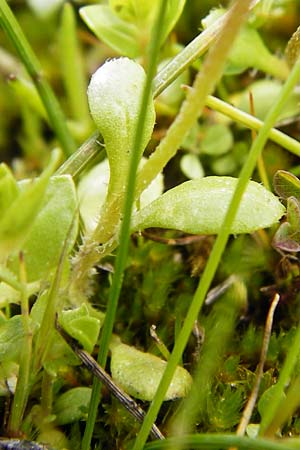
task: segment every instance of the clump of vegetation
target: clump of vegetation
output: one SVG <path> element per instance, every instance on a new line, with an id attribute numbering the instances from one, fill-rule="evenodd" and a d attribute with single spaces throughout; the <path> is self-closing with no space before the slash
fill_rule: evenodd
<path id="1" fill-rule="evenodd" d="M 52 448 L 56 449 L 125 448 L 131 449 L 192 448 L 286 449 L 299 447 L 299 302 L 300 200 L 298 123 L 299 103 L 297 85 L 300 75 L 298 12 L 297 1 L 248 0 L 218 3 L 177 0 L 115 0 L 66 3 L 58 1 L 17 3 L 0 0 L 1 45 L 0 50 L 1 91 L 0 140 L 1 153 L 0 178 L 0 435 L 0 448 Z"/>

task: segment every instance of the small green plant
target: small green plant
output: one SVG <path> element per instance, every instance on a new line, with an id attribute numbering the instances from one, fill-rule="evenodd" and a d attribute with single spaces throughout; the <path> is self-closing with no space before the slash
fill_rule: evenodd
<path id="1" fill-rule="evenodd" d="M 183 0 L 156 1 L 114 0 L 98 5 L 86 3 L 78 12 L 88 28 L 114 51 L 114 58 L 98 63 L 87 88 L 73 7 L 67 3 L 62 10 L 58 47 L 67 120 L 21 28 L 5 0 L 0 0 L 0 21 L 28 72 L 29 80 L 13 61 L 16 76 L 10 79 L 10 87 L 22 104 L 22 149 L 26 157 L 19 173 L 2 162 L 0 169 L 0 399 L 13 395 L 7 421 L 0 432 L 14 438 L 33 438 L 57 448 L 89 449 L 100 435 L 107 445 L 137 449 L 143 449 L 149 433 L 155 438 L 164 437 L 155 424 L 163 400 L 170 409 L 160 423 L 179 440 L 171 444 L 203 448 L 209 444 L 204 435 L 179 436 L 198 427 L 198 431 L 233 431 L 239 420 L 240 411 L 253 384 L 252 344 L 256 338 L 254 328 L 239 332 L 238 357 L 232 344 L 240 317 L 247 312 L 247 299 L 254 304 L 260 288 L 265 285 L 264 271 L 274 272 L 280 254 L 299 253 L 299 179 L 285 169 L 297 171 L 297 167 L 259 168 L 265 187 L 257 176 L 250 180 L 268 137 L 295 156 L 300 156 L 299 142 L 271 127 L 299 113 L 297 93 L 294 89 L 300 74 L 296 36 L 288 45 L 289 65 L 263 42 L 259 28 L 264 24 L 267 2 L 235 1 L 230 8 L 210 11 L 202 22 L 204 30 L 185 48 L 169 36 L 184 11 L 185 15 L 193 6 Z M 279 383 L 274 385 L 266 372 L 262 384 L 265 389 L 254 418 L 262 417 L 259 431 L 252 422 L 249 433 L 256 429 L 256 439 L 218 435 L 210 437 L 211 448 L 227 447 L 285 449 L 290 445 L 262 439 L 258 434 L 272 437 L 293 415 L 299 403 L 298 397 L 285 415 L 279 413 L 280 405 L 287 405 L 299 386 L 298 351 L 299 331 L 297 327 L 288 353 L 280 348 L 284 340 L 277 339 L 274 353 L 286 356 L 283 366 L 278 361 Z M 133 416 L 143 422 L 134 444 L 135 431 L 127 430 L 128 417 L 114 424 L 113 408 L 105 394 L 99 406 L 101 384 L 91 379 L 91 366 L 122 399 Z M 276 78 L 247 83 L 256 100 L 248 112 L 247 89 L 243 89 L 243 74 L 251 67 Z M 274 290 L 287 286 L 290 295 L 299 272 L 296 262 L 286 280 L 274 274 Z M 211 308 L 209 300 L 200 315 L 210 284 L 224 281 L 211 297 L 220 299 Z M 44 138 L 41 129 L 50 125 L 56 134 L 35 152 L 35 145 Z M 232 121 L 259 131 L 251 146 L 243 126 L 238 128 Z M 37 167 L 40 174 L 31 176 L 29 159 L 36 160 L 38 154 L 43 156 Z M 145 402 L 152 402 L 146 415 L 128 395 Z M 159 243 L 148 243 L 141 235 L 151 228 Z M 147 332 L 155 320 L 158 330 L 151 341 Z M 182 240 L 189 243 L 185 251 L 171 248 Z M 167 445 L 163 441 L 149 444 L 144 448 L 159 448 Z M 276 196 L 267 187 L 273 172 Z M 38 10 L 51 24 L 50 10 Z M 201 273 L 199 285 L 188 275 Z M 176 400 L 186 398 L 174 415 Z M 202 349 L 200 335 L 204 323 L 205 341 Z M 112 425 L 111 435 L 105 436 L 108 422 Z M 273 396 L 270 408 L 262 399 Z M 91 355 L 98 352 L 99 368 Z M 207 114 L 207 104 L 218 112 Z M 199 249 L 192 239 L 205 243 Z M 82 361 L 88 370 L 77 370 Z M 210 96 L 217 89 L 221 99 Z M 194 78 L 191 87 L 181 85 Z M 85 422 L 85 432 L 80 429 L 79 422 Z M 175 177 L 170 167 L 176 163 Z M 76 152 L 74 147 L 86 139 Z M 286 222 L 278 223 L 286 213 Z M 0 69 L 5 59 L 0 55 Z"/>

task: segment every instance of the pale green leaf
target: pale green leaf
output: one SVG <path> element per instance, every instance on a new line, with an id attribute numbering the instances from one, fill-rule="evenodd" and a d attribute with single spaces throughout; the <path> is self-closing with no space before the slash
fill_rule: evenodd
<path id="1" fill-rule="evenodd" d="M 75 309 L 62 311 L 59 317 L 59 321 L 67 333 L 78 341 L 82 345 L 84 349 L 91 353 L 98 339 L 101 324 L 100 320 L 95 317 L 92 317 L 89 313 L 87 305 L 83 304 L 78 308 Z"/>
<path id="2" fill-rule="evenodd" d="M 22 246 L 24 254 L 28 282 L 40 279 L 48 275 L 49 271 L 57 265 L 62 250 L 67 236 L 70 243 L 70 251 L 74 243 L 77 233 L 78 221 L 76 192 L 72 178 L 70 175 L 52 176 L 44 196 L 40 210 Z M 10 256 L 9 267 L 16 273 L 18 273 L 18 254 Z M 27 180 L 19 184 L 26 193 L 31 182 Z M 72 228 L 71 234 L 69 236 L 70 228 Z"/>
<path id="3" fill-rule="evenodd" d="M 169 0 L 166 15 L 164 26 L 164 31 L 162 34 L 162 41 L 164 41 L 170 32 L 171 32 L 179 18 L 180 17 L 186 2 L 186 0 Z"/>
<path id="4" fill-rule="evenodd" d="M 153 400 L 155 394 L 165 369 L 167 362 L 149 353 L 142 352 L 133 347 L 121 343 L 112 345 L 111 351 L 112 355 L 111 360 L 111 371 L 114 381 L 130 395 L 139 399 L 147 401 Z M 174 376 L 166 394 L 165 400 L 169 400 L 184 397 L 186 396 L 190 388 L 192 381 L 190 374 L 183 367 L 177 366 Z"/>
<path id="5" fill-rule="evenodd" d="M 180 163 L 180 167 L 182 171 L 187 178 L 192 179 L 202 178 L 204 175 L 204 170 L 198 156 L 194 154 L 189 153 L 182 156 Z"/>
<path id="6" fill-rule="evenodd" d="M 229 205 L 238 180 L 236 178 L 212 176 L 186 182 L 168 191 L 133 217 L 132 230 L 140 230 L 151 227 L 156 227 L 181 230 L 188 233 L 199 234 L 215 234 L 220 231 Z M 250 233 L 259 229 L 268 227 L 279 221 L 286 210 L 277 197 L 256 182 L 250 181 L 244 194 L 236 217 L 233 222 L 231 229 L 231 234 Z"/>
<path id="7" fill-rule="evenodd" d="M 58 162 L 60 156 L 60 152 L 55 152 L 49 165 L 40 177 L 33 180 L 27 183 L 26 189 L 23 189 L 8 208 L 0 219 L 0 253 L 3 260 L 12 252 L 19 252 L 33 225 L 42 205 L 49 180 Z"/>
<path id="8" fill-rule="evenodd" d="M 144 1 L 136 0 L 109 0 L 109 4 L 113 11 L 122 19 L 130 23 L 145 24 L 152 22 L 153 16 L 158 4 L 158 0 L 142 0 Z"/>
<path id="9" fill-rule="evenodd" d="M 249 68 L 255 68 L 274 75 L 283 74 L 287 74 L 287 68 L 285 62 L 278 59 L 271 53 L 264 43 L 258 31 L 253 27 L 247 24 L 241 29 L 241 30 L 230 52 L 230 53 L 225 74 L 234 74 L 242 72 Z M 205 29 L 209 26 L 224 14 L 226 10 L 222 9 L 213 9 L 207 17 L 201 21 Z"/>
<path id="10" fill-rule="evenodd" d="M 53 411 L 56 416 L 56 424 L 63 425 L 75 422 L 87 418 L 89 404 L 91 396 L 91 388 L 85 387 L 78 387 L 69 390 L 61 395 L 55 403 L 54 406 Z"/>
<path id="11" fill-rule="evenodd" d="M 274 396 L 277 396 L 279 391 L 280 400 L 283 401 L 286 399 L 286 395 L 284 391 L 279 387 L 275 384 L 270 387 L 266 390 L 264 392 L 261 396 L 258 403 L 258 411 L 262 419 L 266 413 L 267 414 L 269 406 L 272 401 Z"/>
<path id="12" fill-rule="evenodd" d="M 254 104 L 255 116 L 260 119 L 264 120 L 269 111 L 278 98 L 282 88 L 282 83 L 275 79 L 262 79 L 256 81 L 249 85 L 248 85 L 246 89 L 240 93 L 237 93 L 229 100 L 237 107 L 248 113 L 251 113 L 250 109 L 249 94 L 251 92 Z M 299 93 L 296 89 L 289 97 L 287 101 L 281 110 L 278 120 L 279 122 L 299 114 L 300 110 L 299 105 L 300 97 Z"/>
<path id="13" fill-rule="evenodd" d="M 135 58 L 140 55 L 139 41 L 138 36 L 138 30 L 134 24 L 124 21 L 113 12 L 109 6 L 105 5 L 92 5 L 81 8 L 79 11 L 82 19 L 98 38 L 114 49 L 115 51 L 124 56 L 127 56 L 131 58 Z"/>
<path id="14" fill-rule="evenodd" d="M 232 134 L 230 130 L 226 125 L 220 124 L 216 124 L 207 128 L 207 130 L 201 143 L 201 152 L 210 155 L 221 155 L 226 153 L 232 148 L 233 144 L 233 139 Z"/>
<path id="15" fill-rule="evenodd" d="M 15 361 L 17 362 L 20 355 L 20 351 L 22 350 L 22 344 L 24 336 L 23 319 L 20 315 L 16 315 L 4 322 L 1 322 L 0 327 L 0 364 L 4 361 Z"/>
<path id="16" fill-rule="evenodd" d="M 5 163 L 1 163 L 0 166 L 0 218 L 4 215 L 6 211 L 19 194 L 19 191 L 16 180 L 14 178 L 9 168 Z"/>

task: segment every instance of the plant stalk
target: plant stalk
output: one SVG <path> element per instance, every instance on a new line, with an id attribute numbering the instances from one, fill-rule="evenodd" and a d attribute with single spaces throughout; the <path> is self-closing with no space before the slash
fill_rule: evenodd
<path id="1" fill-rule="evenodd" d="M 30 326 L 29 313 L 29 306 L 27 290 L 26 275 L 25 264 L 23 254 L 20 252 L 20 273 L 21 295 L 21 309 L 24 335 L 21 347 L 20 361 L 19 368 L 18 378 L 8 425 L 9 432 L 11 436 L 20 436 L 22 422 L 28 399 L 30 385 L 32 353 L 32 331 Z"/>

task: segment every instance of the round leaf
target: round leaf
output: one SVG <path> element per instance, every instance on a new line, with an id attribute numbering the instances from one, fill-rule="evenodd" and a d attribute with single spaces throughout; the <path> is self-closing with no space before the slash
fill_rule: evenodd
<path id="1" fill-rule="evenodd" d="M 208 128 L 203 140 L 201 144 L 201 151 L 206 154 L 211 155 L 221 155 L 228 152 L 232 148 L 233 144 L 233 139 L 232 134 L 228 127 L 222 124 L 216 124 Z"/>

